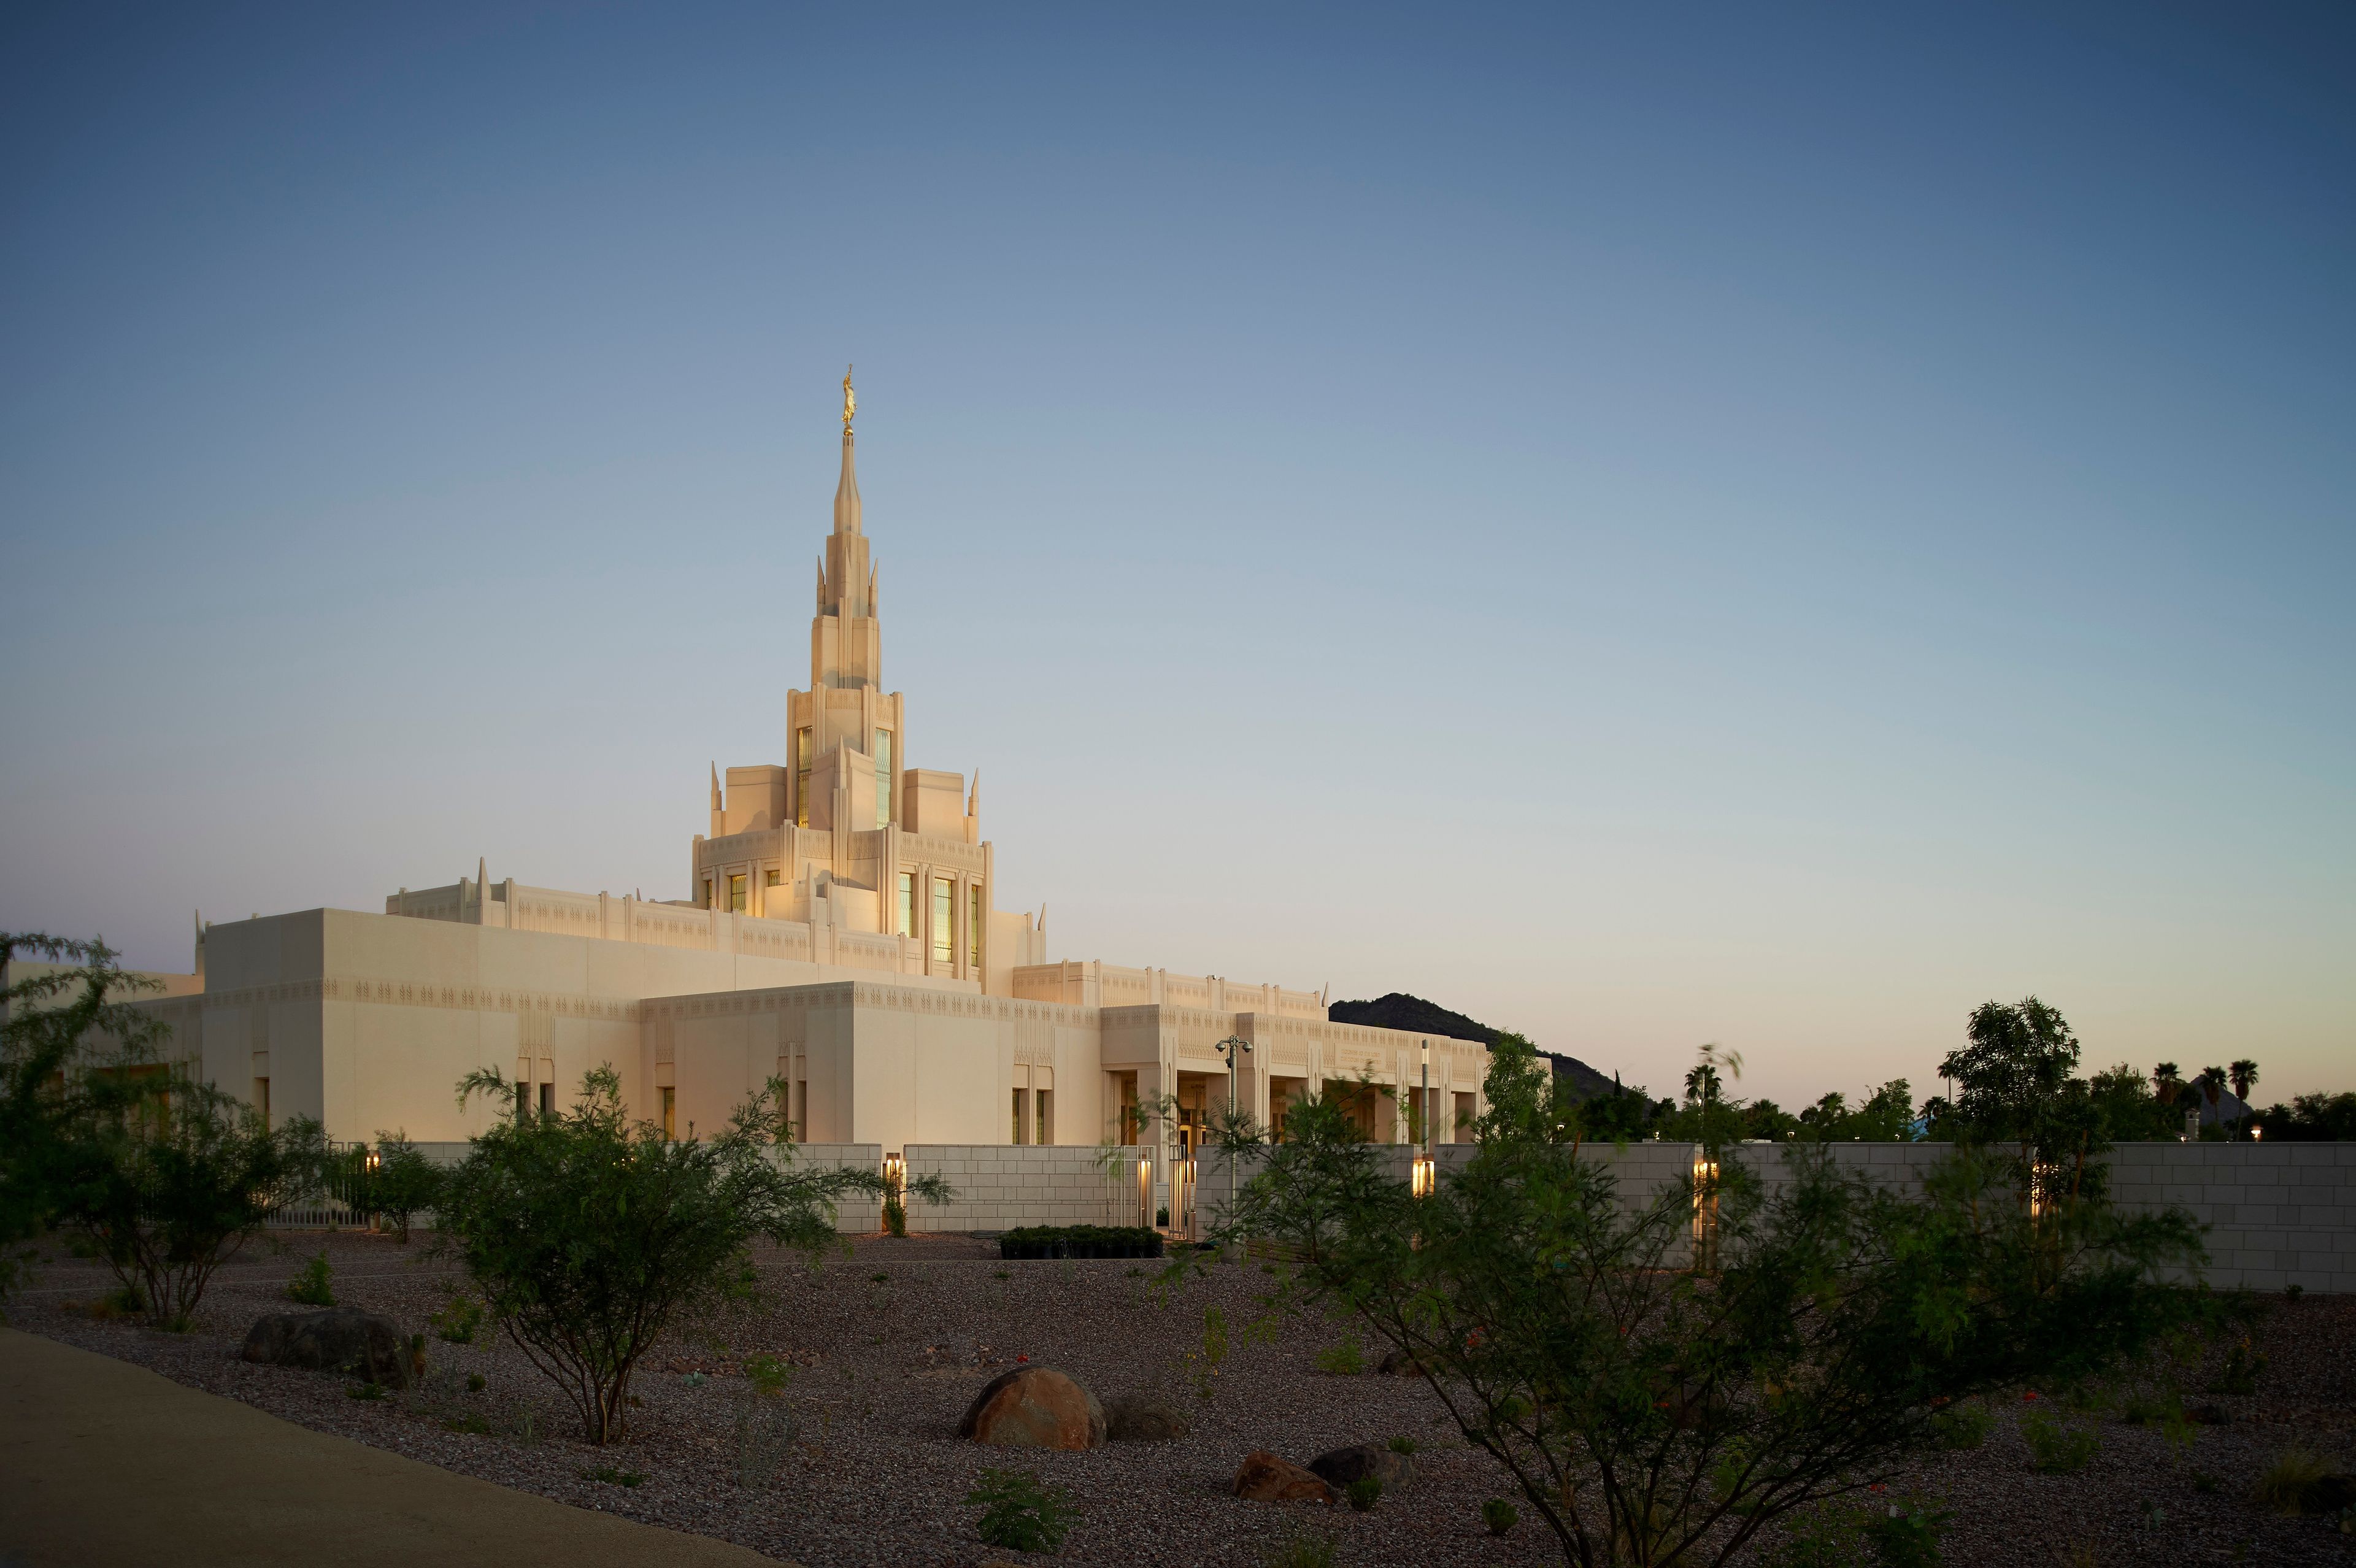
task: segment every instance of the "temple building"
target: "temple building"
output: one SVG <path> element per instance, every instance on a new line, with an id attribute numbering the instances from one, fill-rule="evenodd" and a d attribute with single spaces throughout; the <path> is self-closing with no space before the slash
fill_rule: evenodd
<path id="1" fill-rule="evenodd" d="M 787 692 L 778 761 L 712 769 L 704 827 L 687 849 L 688 897 L 659 901 L 491 880 L 485 861 L 447 885 L 391 892 L 380 912 L 318 909 L 198 926 L 195 970 L 145 1003 L 172 1027 L 172 1055 L 273 1115 L 315 1115 L 337 1140 L 402 1130 L 419 1141 L 464 1139 L 499 1112 L 479 1101 L 461 1109 L 453 1088 L 469 1071 L 494 1065 L 513 1077 L 521 1111 L 568 1104 L 587 1069 L 616 1066 L 634 1111 L 676 1135 L 718 1127 L 746 1093 L 775 1078 L 787 1085 L 786 1113 L 803 1142 L 882 1146 L 1185 1142 L 1230 1092 L 1229 1047 L 1237 1101 L 1267 1124 L 1324 1082 L 1365 1080 L 1364 1125 L 1378 1140 L 1407 1141 L 1419 1103 L 1440 1142 L 1460 1136 L 1477 1112 L 1487 1052 L 1475 1043 L 1332 1023 L 1316 992 L 1050 957 L 1042 916 L 997 909 L 994 846 L 981 835 L 979 782 L 916 763 L 910 702 L 884 685 L 879 577 L 862 515 L 848 376 L 839 482 L 816 584 L 809 688 Z"/>

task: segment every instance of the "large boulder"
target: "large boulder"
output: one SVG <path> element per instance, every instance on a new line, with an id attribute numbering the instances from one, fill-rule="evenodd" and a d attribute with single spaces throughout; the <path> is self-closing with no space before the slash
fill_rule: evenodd
<path id="1" fill-rule="evenodd" d="M 1402 1490 L 1413 1480 L 1414 1469 L 1409 1458 L 1381 1445 L 1365 1444 L 1338 1448 L 1318 1456 L 1310 1462 L 1308 1469 L 1338 1491 L 1368 1476 L 1379 1480 L 1386 1494 Z"/>
<path id="2" fill-rule="evenodd" d="M 411 1381 L 412 1359 L 408 1344 L 390 1319 L 357 1307 L 342 1307 L 320 1310 L 267 1315 L 254 1322 L 241 1353 L 245 1361 L 349 1374 L 391 1388 L 406 1388 Z"/>
<path id="3" fill-rule="evenodd" d="M 996 1378 L 980 1391 L 959 1423 L 958 1435 L 987 1445 L 1084 1450 L 1102 1446 L 1107 1437 L 1107 1416 L 1095 1396 L 1075 1380 L 1053 1370 L 1034 1366 L 1020 1368 Z"/>
<path id="4" fill-rule="evenodd" d="M 1288 1461 L 1270 1451 L 1259 1450 L 1248 1455 L 1241 1463 L 1233 1485 L 1236 1495 L 1248 1500 L 1267 1501 L 1305 1500 L 1332 1505 L 1337 1498 L 1334 1489 L 1315 1474 Z"/>
<path id="5" fill-rule="evenodd" d="M 1108 1409 L 1108 1435 L 1113 1441 L 1177 1441 L 1188 1436 L 1192 1427 L 1184 1409 L 1177 1401 L 1159 1394 L 1140 1392 L 1117 1398 Z"/>

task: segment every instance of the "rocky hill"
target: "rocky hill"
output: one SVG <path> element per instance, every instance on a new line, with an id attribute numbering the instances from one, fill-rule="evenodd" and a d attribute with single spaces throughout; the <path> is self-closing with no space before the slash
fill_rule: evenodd
<path id="1" fill-rule="evenodd" d="M 1337 1022 L 1472 1040 L 1494 1046 L 1501 1031 L 1416 996 L 1394 992 L 1370 1001 L 1340 1001 L 1329 1005 L 1328 1017 Z M 1581 1061 L 1564 1054 L 1541 1051 L 1539 1054 L 1549 1061 L 1558 1080 L 1568 1080 L 1573 1093 L 1581 1098 L 1612 1091 L 1614 1081 Z"/>

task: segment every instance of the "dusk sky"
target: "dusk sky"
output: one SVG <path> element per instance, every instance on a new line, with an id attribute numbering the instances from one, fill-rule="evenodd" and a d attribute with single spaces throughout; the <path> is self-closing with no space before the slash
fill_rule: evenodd
<path id="1" fill-rule="evenodd" d="M 2356 11 L 2136 5 L 2107 8 L 168 7 L 13 6 L 0 36 L 0 927 L 106 935 L 137 965 L 187 969 L 191 920 L 381 901 L 465 875 L 683 899 L 710 766 L 786 761 L 785 690 L 808 682 L 812 568 L 831 517 L 843 364 L 856 360 L 864 518 L 881 567 L 885 683 L 909 698 L 908 763 L 980 773 L 1001 908 L 1046 908 L 1050 954 L 1362 996 L 1408 990 L 1668 1093 L 1706 1040 L 1745 1056 L 1744 1092 L 1792 1104 L 1906 1075 L 1921 1098 L 1974 1004 L 2038 993 L 2077 1027 L 2088 1064 L 2259 1061 L 2261 1102 L 2356 1080 Z"/>

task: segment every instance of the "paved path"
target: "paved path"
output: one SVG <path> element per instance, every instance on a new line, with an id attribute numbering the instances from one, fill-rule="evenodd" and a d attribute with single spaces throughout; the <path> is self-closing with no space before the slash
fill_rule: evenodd
<path id="1" fill-rule="evenodd" d="M 139 1367 L 18 1331 L 0 1328 L 0 1568 L 514 1568 L 550 1563 L 571 1568 L 780 1568 L 776 1561 L 731 1544 L 566 1506 L 287 1423 L 241 1403 L 182 1386 Z"/>

